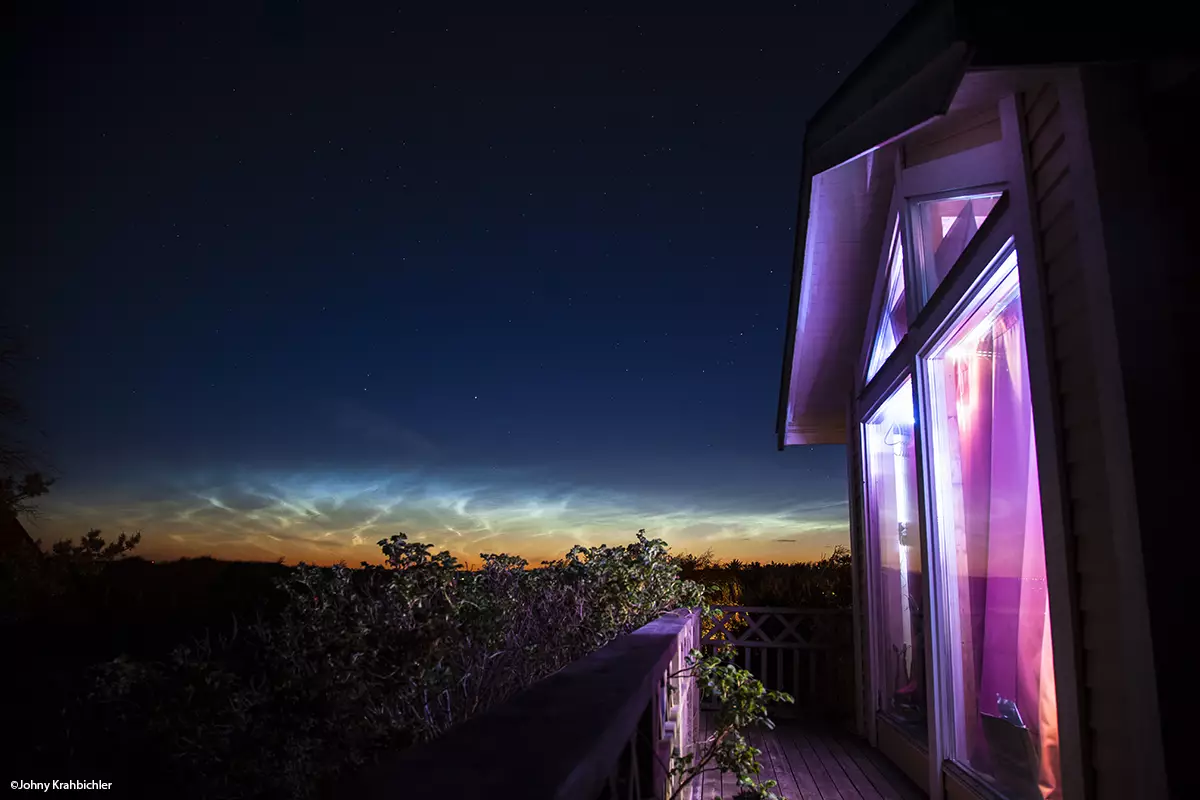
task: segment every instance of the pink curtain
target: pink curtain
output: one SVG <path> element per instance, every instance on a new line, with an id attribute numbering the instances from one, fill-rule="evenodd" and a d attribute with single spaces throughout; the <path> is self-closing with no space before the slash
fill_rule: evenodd
<path id="1" fill-rule="evenodd" d="M 1014 703 L 1039 752 L 1038 777 L 1043 798 L 1057 797 L 1057 723 L 1052 712 L 1054 681 L 1049 644 L 1048 606 L 1041 511 L 1021 305 L 1016 297 L 998 314 L 972 354 L 946 361 L 950 407 L 955 417 L 950 426 L 951 447 L 958 450 L 960 471 L 955 482 L 962 498 L 956 521 L 959 534 L 959 606 L 963 644 L 963 691 L 966 758 L 974 767 L 990 772 L 991 758 L 979 714 L 1006 716 L 1000 699 Z"/>

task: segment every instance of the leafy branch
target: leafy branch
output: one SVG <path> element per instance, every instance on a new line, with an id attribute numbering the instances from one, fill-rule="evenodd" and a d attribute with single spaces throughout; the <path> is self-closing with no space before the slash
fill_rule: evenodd
<path id="1" fill-rule="evenodd" d="M 707 656 L 695 648 L 688 653 L 686 667 L 670 675 L 669 679 L 693 679 L 720 704 L 715 716 L 715 732 L 707 741 L 699 743 L 694 752 L 673 756 L 669 776 L 672 784 L 678 783 L 668 800 L 678 800 L 683 797 L 685 788 L 708 772 L 733 772 L 741 789 L 735 800 L 788 800 L 773 791 L 778 783 L 774 780 L 759 781 L 758 777 L 762 768 L 757 758 L 763 753 L 747 741 L 742 731 L 754 725 L 760 725 L 771 731 L 775 727 L 767 712 L 767 703 L 792 703 L 795 699 L 787 693 L 767 690 L 749 671 L 736 666 L 728 660 L 732 652 L 732 645 L 719 646 L 713 655 Z M 721 611 L 705 607 L 706 614 L 720 617 Z"/>

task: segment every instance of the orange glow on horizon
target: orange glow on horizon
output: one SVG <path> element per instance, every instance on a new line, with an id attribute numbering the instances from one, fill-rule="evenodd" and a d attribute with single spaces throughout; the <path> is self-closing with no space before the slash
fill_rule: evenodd
<path id="1" fill-rule="evenodd" d="M 133 554 L 148 560 L 173 561 L 183 558 L 211 557 L 218 560 L 272 562 L 282 557 L 287 565 L 303 562 L 320 566 L 331 566 L 343 561 L 349 566 L 357 566 L 362 562 L 381 564 L 385 561 L 376 542 L 331 550 L 322 556 L 306 548 L 279 547 L 276 551 L 251 542 L 230 542 L 211 549 L 144 534 L 142 544 Z M 694 547 L 682 546 L 668 539 L 672 552 L 679 554 L 689 553 L 698 555 L 709 549 L 717 561 L 739 560 L 744 563 L 757 561 L 762 563 L 777 562 L 785 563 L 817 560 L 829 554 L 838 543 L 848 546 L 849 534 L 845 530 L 843 542 L 805 547 L 790 544 L 738 542 L 718 545 L 699 543 Z M 563 557 L 574 544 L 568 544 L 558 551 L 537 549 L 517 541 L 497 542 L 496 547 L 467 550 L 428 540 L 418 534 L 409 533 L 409 541 L 434 544 L 433 554 L 447 549 L 463 566 L 478 566 L 481 553 L 505 553 L 523 558 L 532 566 L 540 566 L 542 562 Z M 626 537 L 615 536 L 597 539 L 595 543 L 616 546 L 632 543 L 635 538 L 635 531 Z M 43 546 L 62 537 L 43 539 Z M 654 533 L 646 531 L 653 539 Z"/>
<path id="2" fill-rule="evenodd" d="M 89 495 L 65 486 L 48 497 L 30 533 L 47 544 L 66 538 L 76 539 L 94 527 L 109 536 L 140 531 L 144 537 L 135 555 L 160 560 L 207 556 L 227 560 L 303 562 L 323 565 L 383 562 L 378 542 L 402 531 L 413 541 L 430 544 L 434 552 L 448 551 L 463 563 L 479 562 L 480 553 L 506 553 L 523 557 L 532 564 L 561 557 L 573 546 L 619 545 L 634 542 L 639 529 L 667 542 L 674 552 L 700 554 L 709 550 L 720 560 L 796 562 L 817 559 L 849 541 L 845 498 L 816 499 L 773 508 L 754 508 L 734 492 L 727 498 L 710 495 L 701 500 L 598 488 L 516 483 L 497 480 L 434 477 L 417 474 L 309 474 L 197 477 L 161 488 L 96 489 Z"/>

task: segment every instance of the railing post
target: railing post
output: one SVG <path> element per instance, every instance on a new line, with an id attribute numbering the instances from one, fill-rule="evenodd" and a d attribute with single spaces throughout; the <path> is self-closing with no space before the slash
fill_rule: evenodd
<path id="1" fill-rule="evenodd" d="M 668 798 L 677 787 L 677 780 L 670 780 L 669 771 L 673 758 L 693 751 L 699 720 L 699 689 L 695 677 L 679 675 L 687 666 L 687 655 L 699 644 L 699 612 L 693 609 L 676 640 L 673 656 L 665 674 L 662 696 L 666 699 L 665 705 L 655 711 L 656 719 L 662 719 L 662 737 L 657 740 L 654 785 L 656 798 Z"/>

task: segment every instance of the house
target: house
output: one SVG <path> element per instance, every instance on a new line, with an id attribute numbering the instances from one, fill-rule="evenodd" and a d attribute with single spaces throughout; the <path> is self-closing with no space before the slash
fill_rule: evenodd
<path id="1" fill-rule="evenodd" d="M 859 733 L 935 798 L 1155 798 L 1194 796 L 1183 751 L 1191 698 L 1187 588 L 1195 547 L 1188 521 L 1190 416 L 1183 392 L 1193 300 L 1182 284 L 1200 253 L 1195 194 L 1200 178 L 1192 148 L 1200 81 L 1186 23 L 1172 23 L 1170 8 L 946 1 L 921 2 L 908 13 L 811 119 L 805 135 L 800 206 L 777 428 L 779 447 L 846 444 L 856 591 L 855 626 Z"/>

